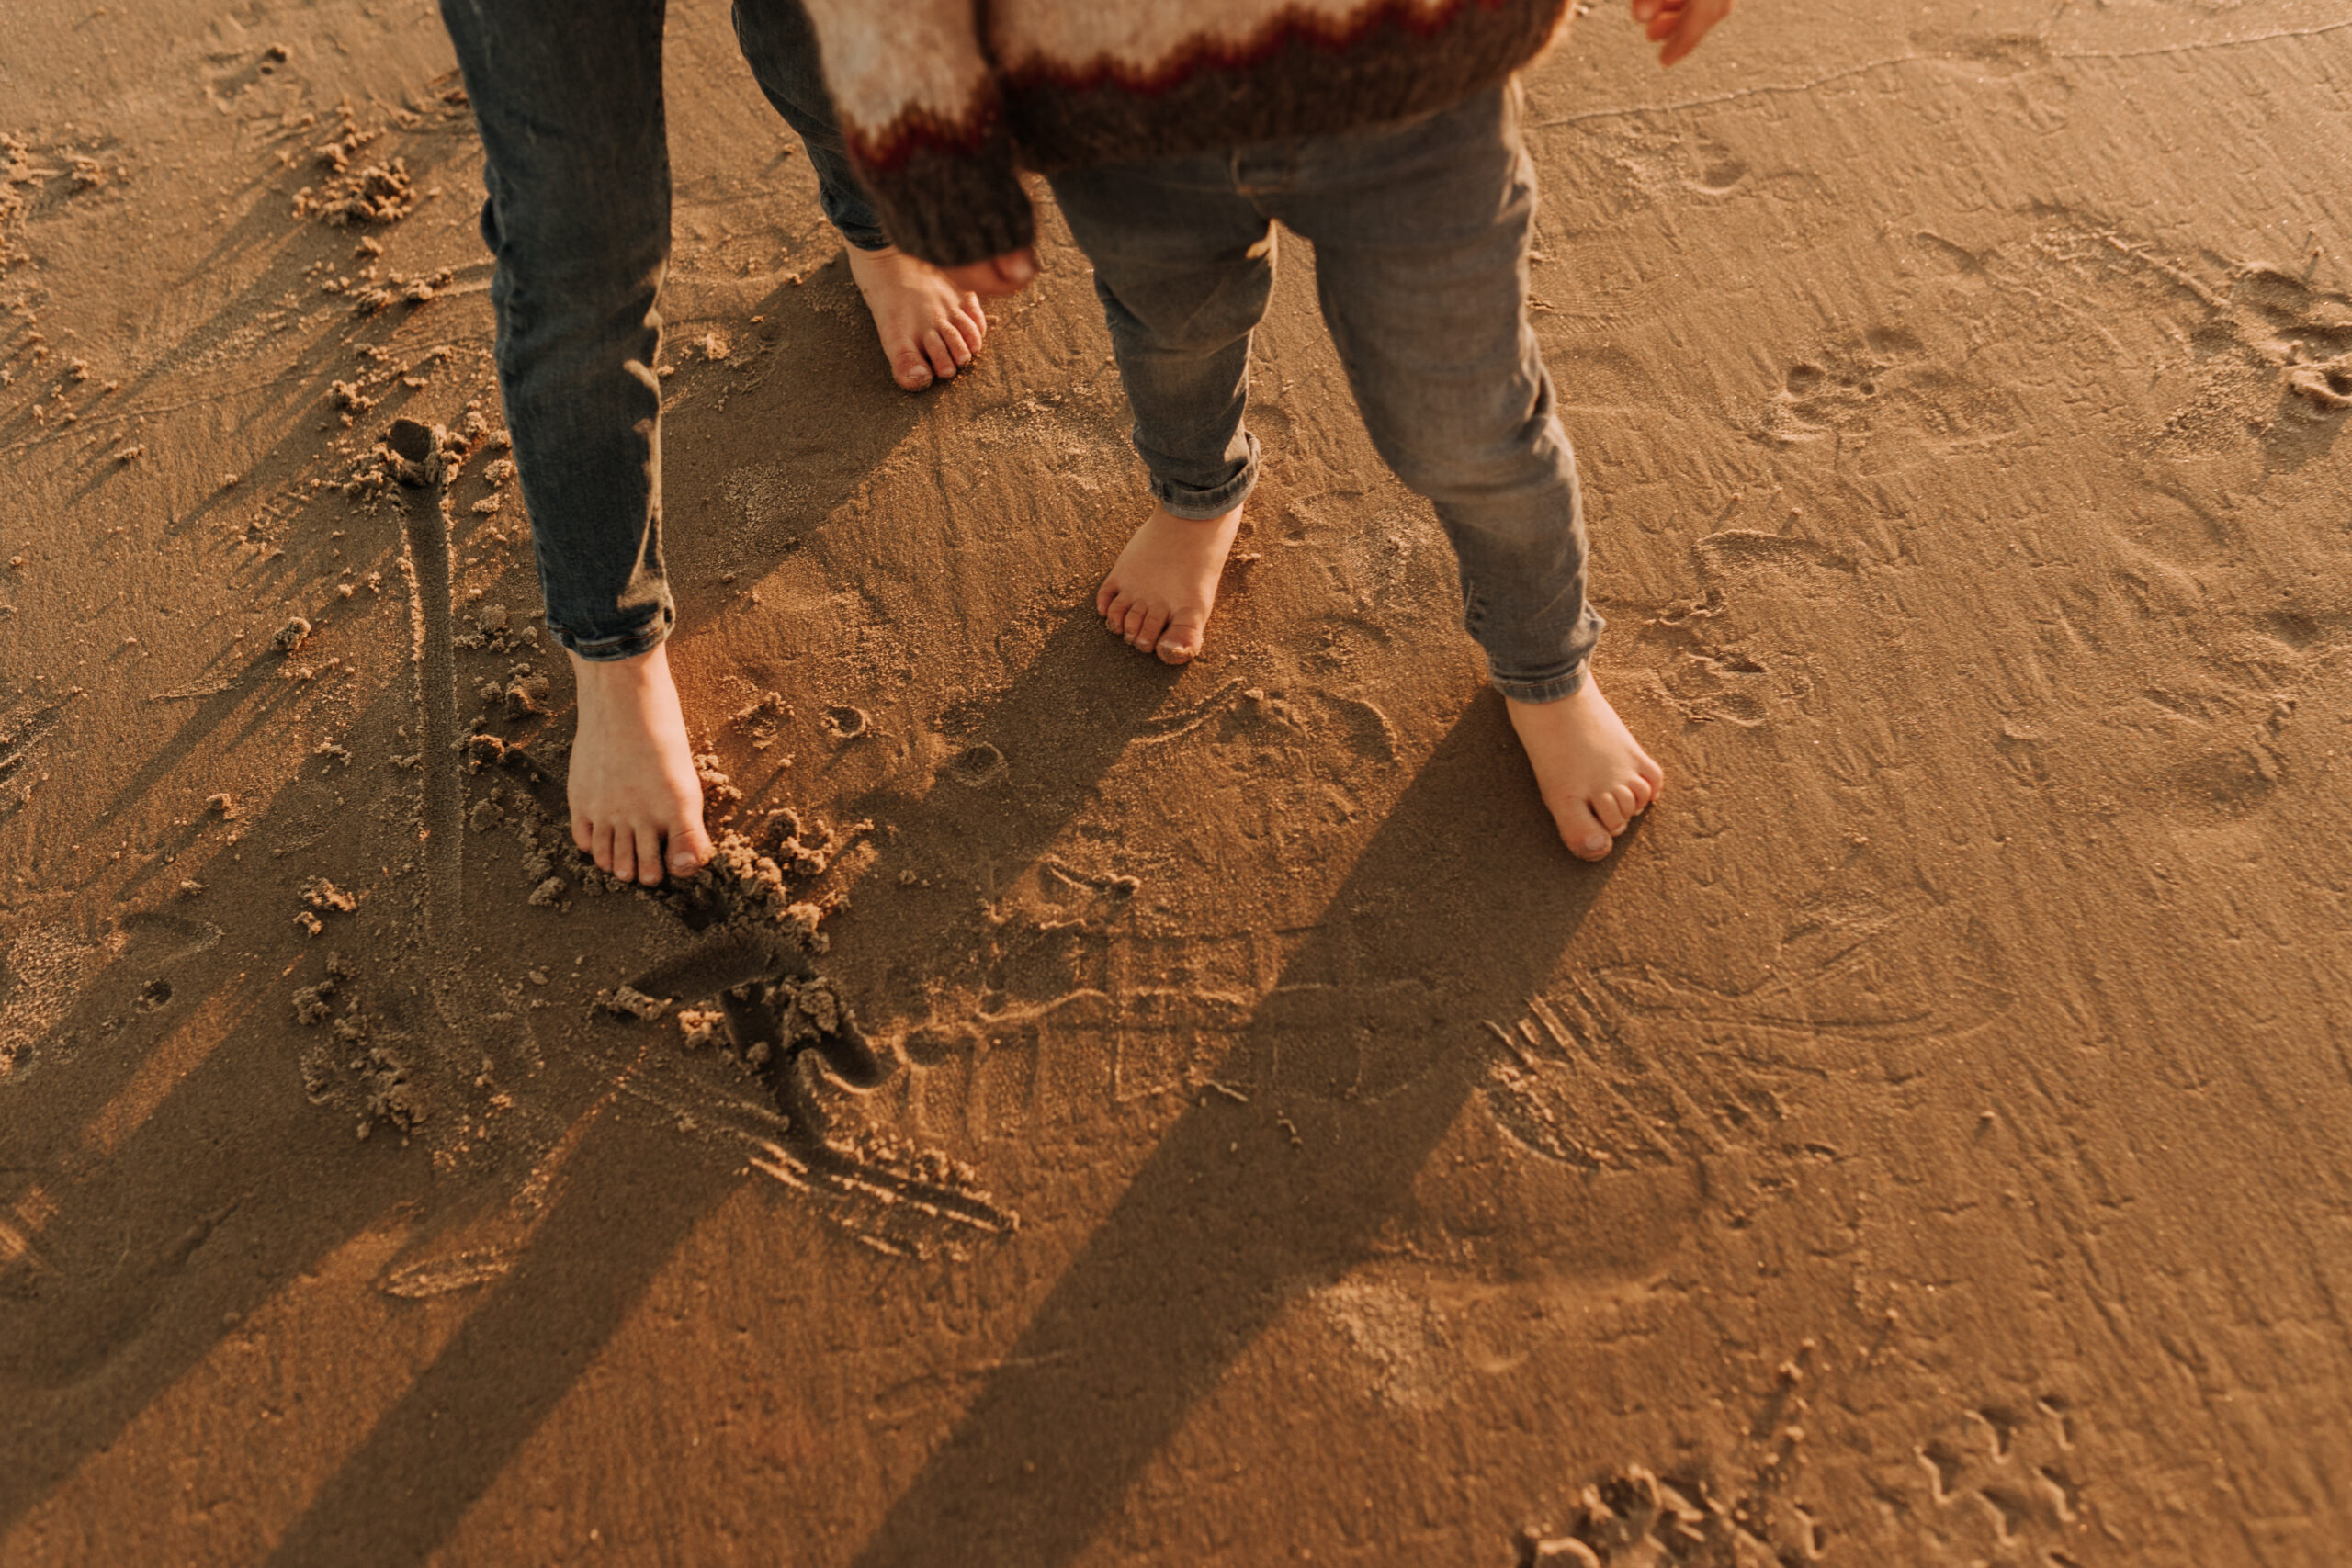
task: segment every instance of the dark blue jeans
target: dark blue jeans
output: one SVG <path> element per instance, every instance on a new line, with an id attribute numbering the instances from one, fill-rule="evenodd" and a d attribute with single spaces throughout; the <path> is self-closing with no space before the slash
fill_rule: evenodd
<path id="1" fill-rule="evenodd" d="M 1586 540 L 1576 467 L 1527 312 L 1528 257 L 1535 203 L 1533 168 L 1518 132 L 1516 86 L 1503 86 L 1433 116 L 1398 125 L 1057 174 L 1052 187 L 1075 238 L 1092 262 L 1155 498 L 1178 516 L 1213 518 L 1241 503 L 1256 479 L 1259 449 L 1245 427 L 1250 336 L 1272 295 L 1277 220 L 1313 244 L 1320 306 L 1371 437 L 1398 478 L 1431 502 L 1457 555 L 1466 627 L 1487 654 L 1492 682 L 1509 697 L 1544 703 L 1574 694 L 1603 623 L 1584 600 Z"/>
<path id="2" fill-rule="evenodd" d="M 486 152 L 482 233 L 495 257 L 496 360 L 551 632 L 563 646 L 592 660 L 634 657 L 662 643 L 675 618 L 662 557 L 658 297 L 670 251 L 671 190 L 662 83 L 664 0 L 440 0 Z M 741 45 L 763 91 L 807 144 L 826 214 L 850 243 L 872 251 L 888 243 L 848 163 L 800 0 L 737 0 L 734 17 Z"/>

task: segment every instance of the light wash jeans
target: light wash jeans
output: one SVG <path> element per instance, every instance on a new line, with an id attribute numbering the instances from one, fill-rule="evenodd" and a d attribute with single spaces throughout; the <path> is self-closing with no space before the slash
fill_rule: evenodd
<path id="1" fill-rule="evenodd" d="M 440 0 L 486 152 L 482 235 L 495 255 L 496 363 L 551 632 L 563 646 L 591 660 L 628 659 L 659 645 L 675 619 L 661 551 L 659 293 L 670 252 L 671 186 L 662 85 L 662 0 Z M 806 142 L 826 214 L 850 243 L 872 251 L 888 243 L 848 163 L 807 18 L 797 0 L 736 0 L 738 39 L 763 90 Z"/>
<path id="2" fill-rule="evenodd" d="M 1586 538 L 1575 463 L 1528 316 L 1528 259 L 1535 203 L 1533 168 L 1518 132 L 1518 90 L 1506 85 L 1432 116 L 1394 126 L 1059 173 L 1050 182 L 1076 240 L 1091 260 L 1154 497 L 1179 517 L 1214 518 L 1243 502 L 1256 479 L 1259 450 L 1245 423 L 1251 333 L 1268 306 L 1274 271 L 1273 226 L 1278 221 L 1314 245 L 1319 302 L 1365 424 L 1380 454 L 1406 484 L 1431 501 L 1457 556 L 1466 628 L 1486 652 L 1492 682 L 1508 696 L 1538 703 L 1577 691 L 1603 621 L 1585 602 Z"/>

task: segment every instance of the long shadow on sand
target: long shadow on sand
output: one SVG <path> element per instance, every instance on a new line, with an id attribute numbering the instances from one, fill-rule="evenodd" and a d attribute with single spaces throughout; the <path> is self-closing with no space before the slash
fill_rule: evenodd
<path id="1" fill-rule="evenodd" d="M 1551 839 L 1532 789 L 1497 785 L 1524 776 L 1499 702 L 1486 694 L 1456 724 L 1402 796 L 1216 1076 L 1246 1092 L 1246 1101 L 1208 1095 L 1179 1119 L 1039 1310 L 953 1434 L 904 1491 L 855 1562 L 864 1568 L 936 1562 L 944 1541 L 957 1562 L 1053 1568 L 1079 1558 L 1156 1453 L 1290 1300 L 1364 1261 L 1380 1225 L 1405 1206 L 1418 1172 L 1471 1097 L 1481 1070 L 1478 1019 L 1512 1013 L 1544 982 L 1605 883 L 1608 871 L 1575 865 Z"/>
<path id="2" fill-rule="evenodd" d="M 317 954 L 274 942 L 246 956 L 251 981 L 224 954 L 249 936 L 195 958 L 170 958 L 171 932 L 213 908 L 290 908 L 279 885 L 296 863 L 402 908 L 417 889 L 378 883 L 372 869 L 416 852 L 405 814 L 370 838 L 373 815 L 331 810 L 315 772 L 240 826 L 252 846 L 330 844 L 301 863 L 183 856 L 169 875 L 200 873 L 211 890 L 192 913 L 115 915 L 130 941 L 0 1089 L 0 1182 L 36 1190 L 51 1211 L 31 1250 L 0 1260 L 0 1534 L 13 1527 L 215 1348 L 227 1331 L 353 1236 L 404 1209 L 424 1238 L 513 1195 L 501 1183 L 532 1168 L 592 1113 L 539 1232 L 553 1247 L 532 1247 L 436 1365 L 504 1380 L 503 1407 L 458 1444 L 428 1407 L 413 1407 L 430 1438 L 415 1472 L 451 1488 L 439 1494 L 401 1471 L 346 1471 L 288 1544 L 294 1551 L 326 1522 L 399 1514 L 406 1523 L 338 1562 L 405 1561 L 402 1541 L 436 1541 L 565 1389 L 695 1222 L 732 1184 L 646 1126 L 634 1100 L 592 1111 L 609 1086 L 597 1054 L 540 1083 L 539 1141 L 489 1171 L 471 1164 L 455 1180 L 435 1177 L 422 1150 L 402 1157 L 379 1140 L 355 1153 L 349 1122 L 305 1102 L 292 1056 L 300 1041 L 286 1002 L 293 986 L 316 977 Z M 818 382 L 853 438 L 802 486 L 800 505 L 820 520 L 850 494 L 919 416 L 921 406 L 874 377 L 842 377 L 837 367 L 872 356 L 871 331 L 797 290 L 767 302 L 791 345 L 766 396 L 788 406 Z M 428 1000 L 390 981 L 462 966 L 488 938 L 506 937 L 526 968 L 548 930 L 514 922 L 507 903 L 490 925 L 471 905 L 453 930 L 395 915 L 370 961 L 369 1008 L 434 1059 L 449 1032 Z M 274 657 L 236 669 L 107 800 L 101 824 L 131 810 L 223 727 L 262 737 L 288 704 Z M 346 739 L 371 758 L 393 750 L 393 729 L 448 695 L 447 611 L 430 607 L 440 690 L 418 691 L 403 672 L 349 721 Z M 118 1143 L 92 1144 L 84 1131 L 130 1090 L 150 1106 Z M 373 1453 L 411 1463 L 401 1405 Z M 167 1011 L 142 1011 L 137 987 L 166 975 L 175 990 Z M 627 1222 L 585 1224 L 575 1193 L 597 1194 Z M 764 570 L 773 542 L 734 540 L 736 564 Z M 370 1480 L 392 1494 L 380 1509 L 344 1502 Z M 712 414 L 697 407 L 672 423 L 691 445 Z M 462 1118 L 443 1111 L 418 1135 L 435 1146 Z M 290 537 L 317 543 L 331 519 L 311 514 Z M 1146 682 L 1133 687 L 1138 722 L 1160 698 Z M 440 788 L 463 790 L 466 782 L 436 752 Z M 1046 664 L 1033 677 L 1053 684 L 1068 672 Z M 401 523 L 388 512 L 380 530 L 396 542 Z M 307 955 L 300 979 L 277 961 Z"/>
<path id="3" fill-rule="evenodd" d="M 740 1149 L 698 1154 L 652 1108 L 617 1100 L 565 1163 L 561 1191 L 513 1271 L 496 1284 L 458 1334 L 322 1487 L 268 1561 L 277 1568 L 296 1564 L 408 1563 L 427 1558 L 566 1394 L 695 1227 L 739 1185 Z M 982 730 L 1016 755 L 1043 751 L 1046 737 L 1063 735 L 1073 705 L 1089 714 L 1080 746 L 1060 745 L 1051 787 L 1041 777 L 983 826 L 952 808 L 917 815 L 944 832 L 981 831 L 1000 862 L 1040 853 L 1163 701 L 1174 672 L 1100 656 L 1101 629 L 1086 615 L 1074 615 L 992 706 Z"/>

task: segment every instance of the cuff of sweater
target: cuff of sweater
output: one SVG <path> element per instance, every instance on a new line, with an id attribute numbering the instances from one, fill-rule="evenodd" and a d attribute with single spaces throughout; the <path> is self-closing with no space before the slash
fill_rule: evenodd
<path id="1" fill-rule="evenodd" d="M 1000 131 L 975 147 L 956 149 L 924 147 L 909 150 L 885 169 L 861 164 L 858 172 L 872 197 L 892 242 L 907 253 L 940 267 L 960 266 L 1025 248 L 1035 241 L 1035 219 L 1030 201 L 1015 175 L 1010 142 Z"/>

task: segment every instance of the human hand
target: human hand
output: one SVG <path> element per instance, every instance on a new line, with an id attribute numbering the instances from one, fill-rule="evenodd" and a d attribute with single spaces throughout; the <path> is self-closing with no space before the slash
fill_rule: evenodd
<path id="1" fill-rule="evenodd" d="M 1039 269 L 1034 246 L 960 266 L 942 269 L 943 275 L 956 288 L 988 297 L 1004 297 L 1017 294 L 1037 276 Z"/>
<path id="2" fill-rule="evenodd" d="M 1663 40 L 1660 55 L 1661 66 L 1670 66 L 1694 51 L 1709 30 L 1730 12 L 1734 0 L 1631 0 L 1632 18 L 1645 27 L 1647 39 L 1654 42 Z"/>

